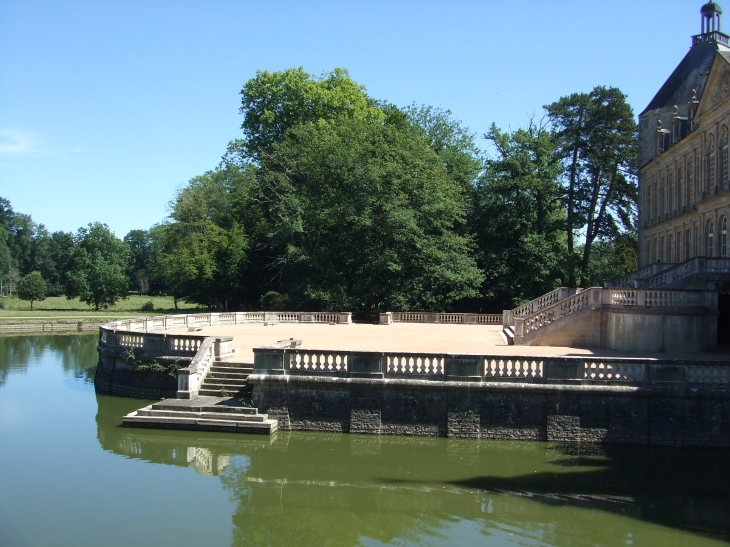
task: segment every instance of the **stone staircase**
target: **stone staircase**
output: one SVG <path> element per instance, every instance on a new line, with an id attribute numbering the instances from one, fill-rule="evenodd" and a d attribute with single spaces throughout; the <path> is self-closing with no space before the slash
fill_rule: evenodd
<path id="1" fill-rule="evenodd" d="M 133 427 L 243 433 L 273 434 L 278 429 L 278 420 L 269 419 L 267 414 L 258 414 L 258 409 L 245 406 L 239 399 L 208 396 L 200 396 L 193 399 L 168 399 L 146 406 L 123 417 L 123 425 Z"/>
<path id="2" fill-rule="evenodd" d="M 226 360 L 221 360 L 215 362 L 211 367 L 199 390 L 199 396 L 234 397 L 250 400 L 251 396 L 252 386 L 247 385 L 247 379 L 253 370 L 253 364 L 247 363 L 234 362 Z"/>

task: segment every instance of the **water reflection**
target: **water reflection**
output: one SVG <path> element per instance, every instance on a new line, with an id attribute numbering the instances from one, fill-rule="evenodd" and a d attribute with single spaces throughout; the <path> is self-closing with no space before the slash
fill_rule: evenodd
<path id="1" fill-rule="evenodd" d="M 190 468 L 205 476 L 217 476 L 236 504 L 233 520 L 233 545 L 301 545 L 424 544 L 454 541 L 454 530 L 468 523 L 471 540 L 487 537 L 505 544 L 518 536 L 522 545 L 562 545 L 629 544 L 639 535 L 651 544 L 677 545 L 705 543 L 705 538 L 730 539 L 730 472 L 727 467 L 729 450 L 688 450 L 630 447 L 558 445 L 438 439 L 280 432 L 271 437 L 127 429 L 118 426 L 124 413 L 141 406 L 139 402 L 98 395 L 97 434 L 103 449 L 131 458 Z M 695 533 L 690 542 L 672 529 Z"/>
<path id="2" fill-rule="evenodd" d="M 10 373 L 24 373 L 29 366 L 41 363 L 43 359 L 51 355 L 60 360 L 63 371 L 68 374 L 92 384 L 98 358 L 96 348 L 97 334 L 65 334 L 61 333 L 44 335 L 0 335 L 0 367 L 0 386 L 5 384 Z"/>

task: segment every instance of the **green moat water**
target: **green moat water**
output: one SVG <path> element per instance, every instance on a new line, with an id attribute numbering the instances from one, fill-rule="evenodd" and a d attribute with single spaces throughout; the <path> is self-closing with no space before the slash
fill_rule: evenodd
<path id="1" fill-rule="evenodd" d="M 144 405 L 145 401 L 95 395 L 92 379 L 96 362 L 96 336 L 0 336 L 0 546 L 201 546 L 287 546 L 467 545 L 574 546 L 615 545 L 702 546 L 730 544 L 730 451 L 716 450 L 589 446 L 283 432 L 271 437 L 127 429 L 119 426 L 123 415 Z"/>

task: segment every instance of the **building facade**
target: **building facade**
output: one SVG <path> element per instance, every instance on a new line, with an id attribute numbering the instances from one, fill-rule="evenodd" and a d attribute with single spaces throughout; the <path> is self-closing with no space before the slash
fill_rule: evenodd
<path id="1" fill-rule="evenodd" d="M 729 137 L 730 123 L 730 37 L 721 32 L 721 7 L 711 2 L 701 7 L 701 33 L 693 36 L 690 50 L 639 117 L 639 266 L 644 267 L 655 262 L 678 263 L 696 257 L 729 257 L 728 228 L 730 209 Z"/>

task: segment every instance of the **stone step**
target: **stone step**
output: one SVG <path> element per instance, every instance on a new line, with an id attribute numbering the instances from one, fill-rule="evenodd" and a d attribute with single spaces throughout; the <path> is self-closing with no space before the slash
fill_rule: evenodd
<path id="1" fill-rule="evenodd" d="M 228 378 L 240 380 L 246 380 L 249 375 L 245 373 L 223 372 L 211 371 L 207 377 L 206 375 L 206 379 L 213 378 L 221 379 Z"/>
<path id="2" fill-rule="evenodd" d="M 227 367 L 222 367 L 210 366 L 209 372 L 216 374 L 229 374 L 242 375 L 247 376 L 253 372 L 253 370 L 237 368 Z"/>
<path id="3" fill-rule="evenodd" d="M 202 412 L 193 412 L 174 410 L 159 410 L 149 407 L 145 407 L 137 411 L 138 416 L 174 417 L 181 418 L 194 417 L 198 418 L 246 422 L 262 422 L 268 419 L 268 414 L 244 414 L 220 412 L 214 412 L 206 410 Z"/>
<path id="4" fill-rule="evenodd" d="M 226 386 L 219 386 L 214 389 L 210 389 L 205 387 L 201 387 L 198 392 L 200 396 L 221 396 L 221 388 Z M 230 388 L 226 388 L 228 392 L 228 396 L 232 396 L 237 395 L 243 392 L 247 386 L 231 386 Z"/>
<path id="5" fill-rule="evenodd" d="M 134 427 L 186 430 L 244 433 L 272 434 L 278 429 L 278 421 L 267 419 L 261 422 L 245 421 L 235 421 L 223 419 L 213 419 L 201 418 L 194 415 L 180 417 L 158 416 L 144 416 L 135 411 L 123 417 L 123 425 Z"/>
<path id="6" fill-rule="evenodd" d="M 235 386 L 242 386 L 246 384 L 246 379 L 226 377 L 222 378 L 216 376 L 212 377 L 208 376 L 203 380 L 203 387 L 216 386 L 216 385 Z"/>
<path id="7" fill-rule="evenodd" d="M 226 413 L 244 415 L 253 415 L 258 414 L 257 408 L 252 407 L 228 406 L 223 404 L 219 405 L 203 406 L 184 406 L 177 404 L 162 402 L 152 404 L 151 406 L 153 410 L 167 411 L 168 410 L 172 411 L 198 413 L 198 412 L 209 411 L 217 413 Z M 173 402 L 179 400 L 172 399 Z"/>
<path id="8" fill-rule="evenodd" d="M 236 362 L 232 361 L 224 360 L 216 360 L 212 366 L 219 367 L 234 368 L 253 369 L 253 363 Z"/>

